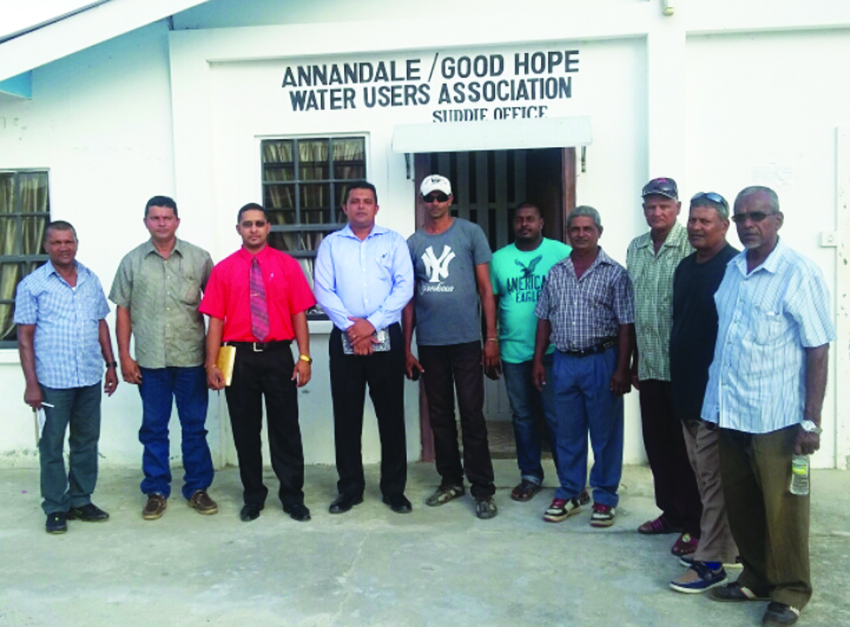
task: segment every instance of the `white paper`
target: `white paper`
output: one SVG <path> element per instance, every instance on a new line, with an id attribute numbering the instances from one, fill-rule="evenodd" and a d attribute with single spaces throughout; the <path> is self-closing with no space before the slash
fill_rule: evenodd
<path id="1" fill-rule="evenodd" d="M 36 410 L 37 430 L 37 439 L 39 443 L 42 436 L 43 430 L 46 420 L 46 413 L 43 407 Z"/>

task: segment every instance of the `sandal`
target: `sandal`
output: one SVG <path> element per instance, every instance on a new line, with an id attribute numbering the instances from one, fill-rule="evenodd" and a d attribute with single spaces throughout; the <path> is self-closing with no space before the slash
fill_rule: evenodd
<path id="1" fill-rule="evenodd" d="M 535 494 L 536 494 L 542 489 L 541 486 L 530 481 L 524 479 L 511 491 L 511 498 L 516 501 L 523 502 L 531 500 Z"/>

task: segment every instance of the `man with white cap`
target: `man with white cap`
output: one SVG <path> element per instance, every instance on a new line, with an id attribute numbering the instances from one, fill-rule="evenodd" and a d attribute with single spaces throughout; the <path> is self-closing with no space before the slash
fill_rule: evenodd
<path id="1" fill-rule="evenodd" d="M 428 506 L 442 505 L 464 494 L 463 478 L 464 470 L 471 484 L 471 492 L 476 501 L 476 515 L 484 520 L 496 516 L 494 476 L 483 412 L 484 393 L 482 363 L 488 373 L 498 372 L 499 352 L 494 298 L 489 271 L 491 252 L 486 238 L 480 226 L 449 214 L 453 199 L 450 181 L 441 175 L 430 175 L 423 180 L 420 189 L 426 211 L 423 226 L 408 239 L 414 270 L 414 296 L 403 315 L 407 376 L 412 379 L 422 373 L 434 440 L 437 471 L 441 476 L 441 486 L 425 501 Z M 460 457 L 454 410 L 455 390 L 458 400 L 463 446 L 463 465 Z M 486 333 L 483 351 L 481 346 L 479 300 L 484 313 Z M 418 359 L 410 352 L 414 325 L 417 332 Z"/>

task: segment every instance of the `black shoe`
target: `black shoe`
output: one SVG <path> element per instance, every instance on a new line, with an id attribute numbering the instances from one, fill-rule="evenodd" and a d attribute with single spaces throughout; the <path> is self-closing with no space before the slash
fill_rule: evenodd
<path id="1" fill-rule="evenodd" d="M 770 602 L 763 617 L 763 625 L 766 627 L 775 626 L 783 626 L 795 624 L 800 616 L 800 611 L 786 604 L 775 602 Z"/>
<path id="2" fill-rule="evenodd" d="M 404 514 L 412 512 L 412 506 L 409 500 L 402 494 L 388 495 L 383 496 L 383 502 L 389 506 L 393 512 Z"/>
<path id="3" fill-rule="evenodd" d="M 89 503 L 81 507 L 71 507 L 67 515 L 67 519 L 72 520 L 76 519 L 86 522 L 102 522 L 108 520 L 109 514 L 96 506 L 92 503 Z"/>
<path id="4" fill-rule="evenodd" d="M 296 521 L 303 522 L 309 521 L 311 517 L 309 509 L 302 503 L 296 503 L 288 506 L 284 504 L 283 508 L 284 512 L 290 515 L 291 518 Z"/>
<path id="5" fill-rule="evenodd" d="M 57 513 L 48 514 L 46 522 L 46 532 L 52 534 L 61 534 L 67 531 L 66 513 L 62 512 L 55 512 Z"/>
<path id="6" fill-rule="evenodd" d="M 258 505 L 245 504 L 242 508 L 240 512 L 240 519 L 244 522 L 249 522 L 254 520 L 258 518 L 263 507 L 264 506 Z"/>
<path id="7" fill-rule="evenodd" d="M 340 514 L 349 511 L 354 506 L 363 502 L 363 498 L 362 495 L 356 497 L 348 494 L 342 493 L 332 502 L 329 508 L 329 512 L 332 514 Z"/>

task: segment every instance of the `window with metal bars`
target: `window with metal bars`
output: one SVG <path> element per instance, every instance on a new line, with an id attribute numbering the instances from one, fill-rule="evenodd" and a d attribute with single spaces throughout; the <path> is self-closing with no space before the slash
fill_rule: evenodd
<path id="1" fill-rule="evenodd" d="M 269 245 L 285 252 L 298 260 L 311 286 L 313 285 L 313 265 L 319 245 L 326 235 L 345 226 L 346 220 L 341 208 L 350 182 L 366 179 L 365 136 L 284 138 L 261 141 L 263 201 L 271 227 Z M 318 309 L 309 313 L 309 317 L 324 317 Z"/>
<path id="2" fill-rule="evenodd" d="M 15 294 L 18 283 L 28 274 L 44 263 L 48 258 L 43 249 L 42 244 L 45 229 L 50 220 L 48 174 L 47 170 L 0 170 L 0 349 L 18 346 L 14 321 Z"/>

